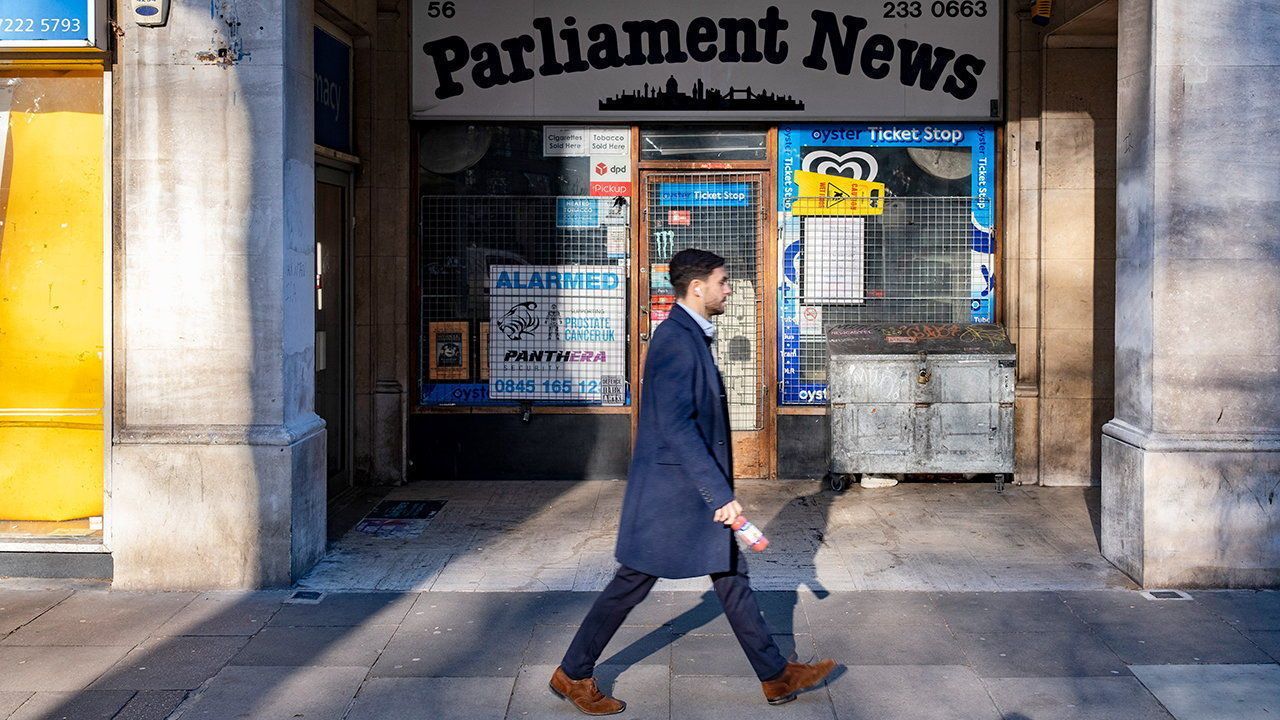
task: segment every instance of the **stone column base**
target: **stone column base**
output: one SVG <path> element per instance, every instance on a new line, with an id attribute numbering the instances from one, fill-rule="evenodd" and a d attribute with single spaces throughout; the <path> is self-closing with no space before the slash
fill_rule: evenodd
<path id="1" fill-rule="evenodd" d="M 326 437 L 323 422 L 315 415 L 310 423 L 294 431 L 284 428 L 251 428 L 232 434 L 177 431 L 137 432 L 113 449 L 110 508 L 114 587 L 124 589 L 204 590 L 265 588 L 290 585 L 321 558 L 326 544 Z"/>
<path id="2" fill-rule="evenodd" d="M 1280 587 L 1280 439 L 1274 436 L 1229 439 L 1179 438 L 1144 431 L 1114 419 L 1104 427 L 1102 454 L 1102 552 L 1106 558 L 1144 587 Z"/>

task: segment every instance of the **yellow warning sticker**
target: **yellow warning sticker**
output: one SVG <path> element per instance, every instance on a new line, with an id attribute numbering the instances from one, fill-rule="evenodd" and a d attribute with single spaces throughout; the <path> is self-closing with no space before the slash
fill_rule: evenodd
<path id="1" fill-rule="evenodd" d="M 885 188 L 883 183 L 804 171 L 795 171 L 795 181 L 799 188 L 799 196 L 792 204 L 791 211 L 794 216 L 861 216 L 882 214 Z"/>

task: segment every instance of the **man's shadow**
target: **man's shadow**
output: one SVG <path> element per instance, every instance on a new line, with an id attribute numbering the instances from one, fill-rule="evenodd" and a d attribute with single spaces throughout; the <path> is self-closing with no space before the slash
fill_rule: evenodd
<path id="1" fill-rule="evenodd" d="M 813 493 L 792 498 L 762 530 L 770 541 L 769 548 L 757 554 L 739 545 L 740 556 L 746 560 L 755 596 L 781 652 L 791 661 L 806 662 L 812 659 L 810 647 L 797 650 L 795 643 L 795 616 L 799 609 L 802 588 L 821 600 L 829 595 L 816 572 L 816 553 L 825 543 L 831 507 L 839 494 L 820 489 Z M 706 590 L 697 605 L 648 633 L 597 664 L 597 679 L 605 693 L 620 673 L 666 647 L 679 638 L 695 632 L 724 614 L 719 598 L 713 590 Z M 780 576 L 786 578 L 787 590 L 761 590 L 756 588 L 757 582 L 776 588 Z"/>

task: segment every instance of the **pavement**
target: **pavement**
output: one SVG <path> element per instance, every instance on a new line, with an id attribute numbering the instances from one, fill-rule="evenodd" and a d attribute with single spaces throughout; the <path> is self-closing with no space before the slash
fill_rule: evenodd
<path id="1" fill-rule="evenodd" d="M 862 590 L 965 591 L 1082 590 L 1137 587 L 1099 554 L 1100 496 L 1098 488 L 1010 486 L 1000 495 L 991 483 L 908 483 L 874 491 L 855 486 L 842 494 L 829 491 L 820 481 L 739 480 L 736 493 L 748 517 L 772 540 L 768 551 L 751 559 L 752 578 L 756 589 L 835 591 Z M 402 520 L 361 531 L 358 527 L 336 539 L 327 555 L 300 584 L 321 590 L 453 591 L 600 591 L 615 571 L 613 552 L 625 482 L 608 480 L 573 482 L 417 482 L 394 489 L 384 499 L 392 503 L 435 503 L 440 509 L 430 521 Z M 660 582 L 659 589 L 700 591 L 709 586 L 705 579 Z"/>
<path id="2" fill-rule="evenodd" d="M 1018 720 L 1275 719 L 1280 706 L 1280 591 L 1202 591 L 1163 600 L 1123 589 L 1000 592 L 826 591 L 761 591 L 761 604 L 782 648 L 802 660 L 828 655 L 845 664 L 837 678 L 785 706 L 769 707 L 713 596 L 699 590 L 658 590 L 635 611 L 606 652 L 598 671 L 602 686 L 630 703 L 624 719 L 779 718 Z M 50 586 L 0 579 L 0 718 L 98 720 L 227 719 L 390 720 L 530 720 L 580 717 L 572 707 L 552 696 L 545 684 L 595 595 L 588 592 L 325 592 L 318 598 L 292 598 L 296 590 L 258 593 L 133 593 L 83 586 Z"/>
<path id="3" fill-rule="evenodd" d="M 1100 503 L 1097 488 L 1010 487 L 1001 495 L 989 484 L 905 484 L 889 489 L 834 492 L 813 481 L 745 482 L 736 489 L 750 516 L 772 539 L 767 552 L 749 557 L 752 581 L 781 648 L 801 660 L 832 656 L 844 666 L 830 682 L 784 706 L 769 707 L 704 578 L 660 582 L 607 648 L 597 673 L 602 687 L 629 702 L 623 718 L 651 720 L 752 717 L 898 720 L 1149 720 L 1277 720 L 1280 707 L 1280 591 L 1200 591 L 1144 594 L 1099 554 Z M 234 720 L 532 720 L 582 717 L 545 687 L 579 623 L 615 568 L 612 550 L 624 483 L 622 482 L 416 483 L 368 499 L 368 506 L 338 512 L 354 527 L 334 538 L 327 555 L 294 589 L 253 593 L 143 593 L 0 578 L 0 720 Z"/>

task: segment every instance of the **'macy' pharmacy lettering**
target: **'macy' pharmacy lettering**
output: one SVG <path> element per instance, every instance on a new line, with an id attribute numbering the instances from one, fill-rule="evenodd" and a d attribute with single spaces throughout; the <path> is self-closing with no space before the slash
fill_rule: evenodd
<path id="1" fill-rule="evenodd" d="M 439 83 L 434 95 L 441 100 L 464 94 L 465 88 L 455 76 L 468 68 L 476 88 L 484 89 L 543 77 L 628 66 L 717 62 L 784 64 L 791 49 L 781 35 L 791 24 L 771 5 L 760 19 L 698 16 L 682 28 L 674 19 L 625 20 L 618 25 L 603 23 L 580 29 L 574 16 L 564 17 L 558 27 L 549 16 L 532 19 L 533 32 L 492 42 L 471 42 L 456 34 L 425 42 L 422 49 L 432 62 Z M 863 35 L 869 24 L 867 18 L 816 10 L 810 14 L 813 24 L 808 54 L 800 61 L 804 67 L 822 72 L 830 68 L 844 76 L 857 72 L 873 80 L 892 79 L 907 87 L 943 92 L 961 101 L 973 97 L 987 61 L 951 48 L 903 37 L 897 39 L 881 33 Z"/>

